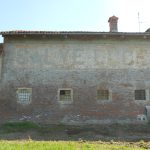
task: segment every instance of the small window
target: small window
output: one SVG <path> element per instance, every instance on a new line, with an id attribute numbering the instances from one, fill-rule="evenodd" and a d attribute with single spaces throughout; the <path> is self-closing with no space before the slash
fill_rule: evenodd
<path id="1" fill-rule="evenodd" d="M 31 88 L 18 88 L 17 93 L 18 103 L 25 104 L 29 104 L 31 102 L 32 90 Z"/>
<path id="2" fill-rule="evenodd" d="M 144 90 L 135 90 L 135 100 L 146 100 L 146 91 Z"/>
<path id="3" fill-rule="evenodd" d="M 60 90 L 60 101 L 70 101 L 71 99 L 71 90 Z"/>
<path id="4" fill-rule="evenodd" d="M 63 103 L 64 102 L 65 103 L 66 101 L 66 103 L 74 101 L 73 100 L 73 93 L 72 89 L 68 88 L 63 88 L 58 90 L 58 95 L 59 101 Z"/>
<path id="5" fill-rule="evenodd" d="M 97 100 L 109 100 L 109 90 L 97 90 Z"/>

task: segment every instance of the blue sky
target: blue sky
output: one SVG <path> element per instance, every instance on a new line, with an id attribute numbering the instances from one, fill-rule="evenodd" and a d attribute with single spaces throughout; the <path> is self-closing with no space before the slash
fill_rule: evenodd
<path id="1" fill-rule="evenodd" d="M 0 31 L 19 30 L 37 30 L 60 31 L 109 31 L 108 20 L 109 16 L 115 15 L 119 17 L 118 24 L 118 30 L 121 32 L 139 32 L 138 19 L 138 11 L 140 15 L 140 22 L 142 22 L 140 25 L 140 31 L 143 32 L 150 27 L 150 10 L 149 8 L 150 4 L 150 0 L 0 0 L 1 7 L 0 8 Z M 2 42 L 2 38 L 0 36 L 0 42 Z"/>

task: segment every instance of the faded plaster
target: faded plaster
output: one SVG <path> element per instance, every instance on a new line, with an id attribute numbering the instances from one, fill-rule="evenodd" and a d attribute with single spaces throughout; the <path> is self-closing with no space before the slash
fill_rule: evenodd
<path id="1" fill-rule="evenodd" d="M 25 38 L 24 40 L 13 40 L 7 41 L 4 45 L 4 51 L 2 69 L 1 73 L 2 75 L 0 87 L 0 92 L 1 96 L 0 98 L 2 107 L 1 112 L 3 116 L 3 120 L 15 120 L 24 118 L 38 122 L 53 123 L 68 122 L 87 123 L 102 123 L 121 122 L 132 123 L 137 121 L 137 115 L 141 114 L 145 114 L 145 106 L 149 105 L 150 103 L 149 99 L 141 103 L 136 103 L 134 99 L 134 89 L 136 88 L 147 89 L 149 94 L 150 82 L 150 42 L 147 40 L 109 40 L 94 40 L 90 41 L 86 40 L 81 41 L 79 40 L 40 40 L 29 39 Z M 17 103 L 16 93 L 16 89 L 22 87 L 32 88 L 32 102 L 27 107 Z M 73 92 L 73 101 L 69 104 L 60 104 L 58 100 L 58 88 L 70 88 Z M 104 103 L 97 103 L 96 94 L 97 88 L 106 88 L 111 89 L 111 101 Z"/>

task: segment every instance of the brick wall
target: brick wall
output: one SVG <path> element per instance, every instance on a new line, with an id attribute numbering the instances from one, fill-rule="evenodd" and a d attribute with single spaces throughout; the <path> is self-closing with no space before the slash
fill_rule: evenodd
<path id="1" fill-rule="evenodd" d="M 145 106 L 149 105 L 149 99 L 145 101 L 140 101 L 138 104 L 134 99 L 134 89 L 150 89 L 150 59 L 149 42 L 144 40 L 127 40 L 121 41 L 113 40 L 95 40 L 91 41 L 85 40 L 81 41 L 75 40 L 51 40 L 45 39 L 37 42 L 35 39 L 13 40 L 8 40 L 4 45 L 4 51 L 2 69 L 2 75 L 0 87 L 0 96 L 1 106 L 0 115 L 2 121 L 9 120 L 32 120 L 37 122 L 54 123 L 60 123 L 60 122 L 72 124 L 99 123 L 110 123 L 117 122 L 136 123 L 137 115 L 141 114 L 145 114 Z M 17 103 L 17 95 L 16 93 L 17 89 L 23 87 L 32 88 L 32 100 L 30 104 L 24 105 Z M 71 88 L 73 91 L 73 102 L 69 104 L 63 104 L 58 102 L 58 88 Z M 111 101 L 105 102 L 98 102 L 96 93 L 98 88 L 106 89 L 110 89 L 112 93 Z"/>

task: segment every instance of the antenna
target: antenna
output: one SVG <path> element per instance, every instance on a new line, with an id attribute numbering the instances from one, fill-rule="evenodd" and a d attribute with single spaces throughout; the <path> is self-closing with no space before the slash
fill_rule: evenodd
<path id="1" fill-rule="evenodd" d="M 138 21 L 139 31 L 140 33 L 140 22 L 141 24 L 140 19 L 140 15 L 138 11 Z"/>
<path id="2" fill-rule="evenodd" d="M 145 22 L 141 22 L 140 19 L 140 13 L 138 11 L 138 23 L 139 31 L 140 33 L 141 25 L 142 23 L 146 23 Z"/>

